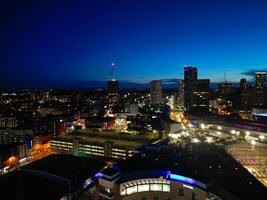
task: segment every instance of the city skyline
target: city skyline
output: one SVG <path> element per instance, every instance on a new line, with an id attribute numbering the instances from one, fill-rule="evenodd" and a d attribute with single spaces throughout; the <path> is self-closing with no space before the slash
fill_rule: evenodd
<path id="1" fill-rule="evenodd" d="M 255 71 L 267 71 L 266 44 L 267 22 L 264 20 L 267 16 L 265 9 L 267 3 L 263 1 L 231 1 L 216 2 L 207 0 L 201 2 L 193 1 L 184 2 L 180 1 L 117 1 L 91 1 L 86 3 L 70 1 L 66 2 L 56 2 L 52 1 L 40 2 L 19 1 L 1 3 L 1 24 L 0 43 L 2 47 L 0 51 L 0 65 L 2 70 L 0 88 L 19 88 L 33 87 L 56 88 L 84 88 L 105 87 L 110 74 L 111 62 L 116 63 L 114 75 L 122 83 L 122 87 L 148 87 L 151 80 L 164 80 L 165 85 L 175 85 L 183 76 L 183 69 L 185 65 L 196 66 L 200 72 L 198 77 L 211 79 L 211 83 L 224 82 L 224 73 L 226 73 L 227 81 L 238 83 L 242 77 L 254 82 Z"/>

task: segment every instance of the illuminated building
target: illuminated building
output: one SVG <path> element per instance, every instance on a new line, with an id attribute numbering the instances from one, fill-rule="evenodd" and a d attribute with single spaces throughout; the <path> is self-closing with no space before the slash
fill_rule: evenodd
<path id="1" fill-rule="evenodd" d="M 134 172 L 129 174 L 123 174 L 118 170 L 106 169 L 101 172 L 97 174 L 99 184 L 98 193 L 99 197 L 103 198 L 112 199 L 123 200 L 146 199 L 165 199 L 197 199 L 201 200 L 212 199 L 211 196 L 215 197 L 213 194 L 207 191 L 208 187 L 205 183 L 198 182 L 198 181 L 187 177 L 176 174 L 173 174 L 169 171 L 160 171 L 155 170 Z M 207 198 L 208 195 L 211 198 Z"/>
<path id="2" fill-rule="evenodd" d="M 250 110 L 253 104 L 254 96 L 255 91 L 253 86 L 249 85 L 246 83 L 246 79 L 242 78 L 240 81 L 240 108 L 243 110 Z"/>
<path id="3" fill-rule="evenodd" d="M 162 82 L 159 80 L 153 80 L 152 82 L 151 80 L 150 91 L 151 101 L 151 105 L 157 105 L 161 104 L 163 99 Z"/>
<path id="4" fill-rule="evenodd" d="M 256 97 L 255 104 L 258 105 L 263 105 L 265 101 L 265 88 L 266 76 L 266 72 L 256 72 Z"/>
<path id="5" fill-rule="evenodd" d="M 246 79 L 245 78 L 241 78 L 240 81 L 240 86 L 241 90 L 244 90 L 247 86 Z"/>
<path id="6" fill-rule="evenodd" d="M 184 89 L 185 85 L 183 80 L 181 80 L 179 86 L 178 94 L 177 99 L 177 104 L 179 108 L 184 108 L 184 102 L 185 104 L 184 99 Z"/>
<path id="7" fill-rule="evenodd" d="M 219 84 L 218 91 L 219 98 L 220 98 L 226 101 L 232 100 L 233 94 L 235 91 L 235 89 L 234 84 L 230 83 L 222 83 L 224 84 Z"/>
<path id="8" fill-rule="evenodd" d="M 111 107 L 112 107 L 118 104 L 119 100 L 119 82 L 117 80 L 113 79 L 109 80 L 108 79 L 107 85 L 108 101 L 108 106 Z"/>
<path id="9" fill-rule="evenodd" d="M 196 81 L 198 76 L 197 69 L 198 68 L 192 67 L 186 67 L 188 66 L 184 67 L 184 103 L 186 111 L 190 112 L 192 109 L 192 104 L 193 86 L 194 82 Z"/>
<path id="10" fill-rule="evenodd" d="M 209 92 L 210 80 L 206 79 L 200 79 L 196 81 L 195 81 L 193 85 L 192 105 L 192 112 L 208 112 L 209 110 Z"/>
<path id="11" fill-rule="evenodd" d="M 18 126 L 18 120 L 14 117 L 0 117 L 0 128 L 13 128 Z"/>
<path id="12" fill-rule="evenodd" d="M 67 135 L 60 136 L 55 138 L 51 141 L 51 148 L 57 150 L 61 151 L 64 153 L 68 153 L 76 155 L 89 155 L 117 159 L 125 159 L 134 155 L 134 151 L 138 148 L 147 143 L 147 140 L 137 140 L 133 139 L 133 137 L 125 135 L 123 138 L 120 137 L 121 135 L 117 133 L 111 133 L 105 135 L 97 132 L 85 129 L 80 132 L 79 130 Z"/>
<path id="13" fill-rule="evenodd" d="M 184 99 L 186 112 L 208 112 L 209 110 L 209 92 L 210 80 L 208 79 L 197 79 L 197 68 L 193 67 L 185 67 L 184 70 Z"/>

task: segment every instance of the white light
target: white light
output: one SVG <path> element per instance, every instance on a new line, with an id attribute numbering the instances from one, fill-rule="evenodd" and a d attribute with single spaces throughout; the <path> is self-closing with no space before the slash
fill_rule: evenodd
<path id="1" fill-rule="evenodd" d="M 254 140 L 252 140 L 251 143 L 252 145 L 256 145 L 256 141 Z"/>
<path id="2" fill-rule="evenodd" d="M 248 136 L 250 135 L 250 132 L 248 131 L 245 132 L 247 137 Z"/>
<path id="3" fill-rule="evenodd" d="M 201 141 L 197 138 L 193 138 L 192 141 L 192 142 L 197 143 Z"/>
<path id="4" fill-rule="evenodd" d="M 206 141 L 209 143 L 212 143 L 213 142 L 213 138 L 209 137 L 206 137 Z"/>
<path id="5" fill-rule="evenodd" d="M 264 135 L 260 135 L 259 138 L 259 139 L 264 140 L 265 138 L 265 136 Z"/>
<path id="6" fill-rule="evenodd" d="M 205 128 L 205 124 L 201 123 L 203 124 L 200 125 L 203 130 Z"/>
<path id="7" fill-rule="evenodd" d="M 218 126 L 217 129 L 220 130 L 223 128 L 220 126 Z"/>
<path id="8" fill-rule="evenodd" d="M 188 185 L 183 184 L 183 187 L 188 188 L 192 190 L 193 190 L 193 187 Z"/>
<path id="9" fill-rule="evenodd" d="M 231 130 L 231 133 L 234 134 L 237 132 L 235 130 Z"/>
<path id="10" fill-rule="evenodd" d="M 217 131 L 217 134 L 219 135 L 223 134 L 219 131 Z"/>

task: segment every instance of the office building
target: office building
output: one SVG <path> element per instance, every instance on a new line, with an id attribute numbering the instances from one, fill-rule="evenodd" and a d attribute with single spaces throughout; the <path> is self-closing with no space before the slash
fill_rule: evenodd
<path id="1" fill-rule="evenodd" d="M 191 106 L 192 112 L 208 112 L 209 110 L 209 97 L 210 93 L 209 92 L 210 80 L 208 79 L 200 79 L 196 81 L 195 81 L 193 85 L 193 93 L 192 97 Z"/>
<path id="2" fill-rule="evenodd" d="M 243 110 L 250 110 L 253 104 L 255 97 L 255 89 L 252 85 L 248 85 L 246 82 L 246 79 L 242 78 L 240 81 L 240 109 Z"/>
<path id="3" fill-rule="evenodd" d="M 218 94 L 220 98 L 227 101 L 232 100 L 232 96 L 235 91 L 235 87 L 234 84 L 230 83 L 222 83 L 224 84 L 219 84 L 218 90 Z"/>
<path id="4" fill-rule="evenodd" d="M 159 80 L 153 80 L 155 81 L 151 81 L 150 93 L 151 97 L 151 105 L 158 105 L 162 103 L 163 99 L 162 82 Z"/>
<path id="5" fill-rule="evenodd" d="M 119 100 L 119 82 L 113 78 L 114 79 L 108 80 L 107 85 L 108 101 L 108 107 L 110 107 L 110 108 L 118 104 Z"/>
<path id="6" fill-rule="evenodd" d="M 184 108 L 184 87 L 185 83 L 184 85 L 184 80 L 181 80 L 179 86 L 179 88 L 177 98 L 177 104 L 179 108 Z"/>
<path id="7" fill-rule="evenodd" d="M 207 79 L 198 79 L 198 72 L 197 68 L 193 67 L 185 67 L 184 70 L 184 103 L 186 112 L 208 112 L 209 110 L 209 91 L 210 81 Z"/>
<path id="8" fill-rule="evenodd" d="M 266 72 L 256 72 L 256 86 L 255 91 L 256 89 L 256 94 L 255 105 L 263 105 L 265 101 L 265 90 L 266 76 Z"/>
<path id="9" fill-rule="evenodd" d="M 246 79 L 245 78 L 241 78 L 240 81 L 240 89 L 243 90 L 247 87 Z"/>

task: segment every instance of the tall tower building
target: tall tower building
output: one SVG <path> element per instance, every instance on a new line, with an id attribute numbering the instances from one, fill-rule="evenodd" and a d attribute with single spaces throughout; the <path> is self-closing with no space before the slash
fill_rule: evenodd
<path id="1" fill-rule="evenodd" d="M 111 63 L 111 73 L 110 80 L 108 80 L 107 85 L 108 101 L 108 107 L 110 107 L 110 108 L 118 104 L 119 102 L 119 83 L 116 79 L 115 81 L 114 75 L 115 63 Z"/>
<path id="2" fill-rule="evenodd" d="M 159 80 L 155 80 L 151 81 L 150 93 L 151 97 L 151 105 L 156 105 L 161 104 L 163 99 L 162 82 Z"/>
<path id="3" fill-rule="evenodd" d="M 208 79 L 199 79 L 195 81 L 193 85 L 193 91 L 191 103 L 193 103 L 189 106 L 191 107 L 191 112 L 209 112 L 209 104 L 210 94 L 209 90 L 210 86 L 210 80 Z"/>
<path id="4" fill-rule="evenodd" d="M 183 108 L 184 108 L 184 80 L 181 80 L 179 86 L 178 94 L 177 101 L 178 107 Z"/>
<path id="5" fill-rule="evenodd" d="M 208 112 L 209 110 L 209 92 L 210 80 L 206 79 L 198 79 L 198 72 L 197 68 L 193 67 L 184 67 L 184 103 L 186 112 Z"/>
<path id="6" fill-rule="evenodd" d="M 246 83 L 246 79 L 245 78 L 241 78 L 240 81 L 240 89 L 243 90 L 246 88 L 247 84 Z"/>
<path id="7" fill-rule="evenodd" d="M 194 82 L 196 81 L 198 76 L 197 72 L 197 68 L 189 66 L 190 67 L 185 66 L 187 67 L 184 67 L 184 106 L 186 111 L 188 111 L 192 110 L 192 104 L 193 86 Z"/>
<path id="8" fill-rule="evenodd" d="M 113 79 L 109 80 L 108 79 L 107 85 L 108 101 L 108 106 L 111 107 L 117 105 L 119 101 L 119 82 L 117 80 Z"/>
<path id="9" fill-rule="evenodd" d="M 256 93 L 256 102 L 255 100 L 256 105 L 263 105 L 265 101 L 265 90 L 266 76 L 266 72 L 256 72 L 256 89 L 255 87 Z"/>

